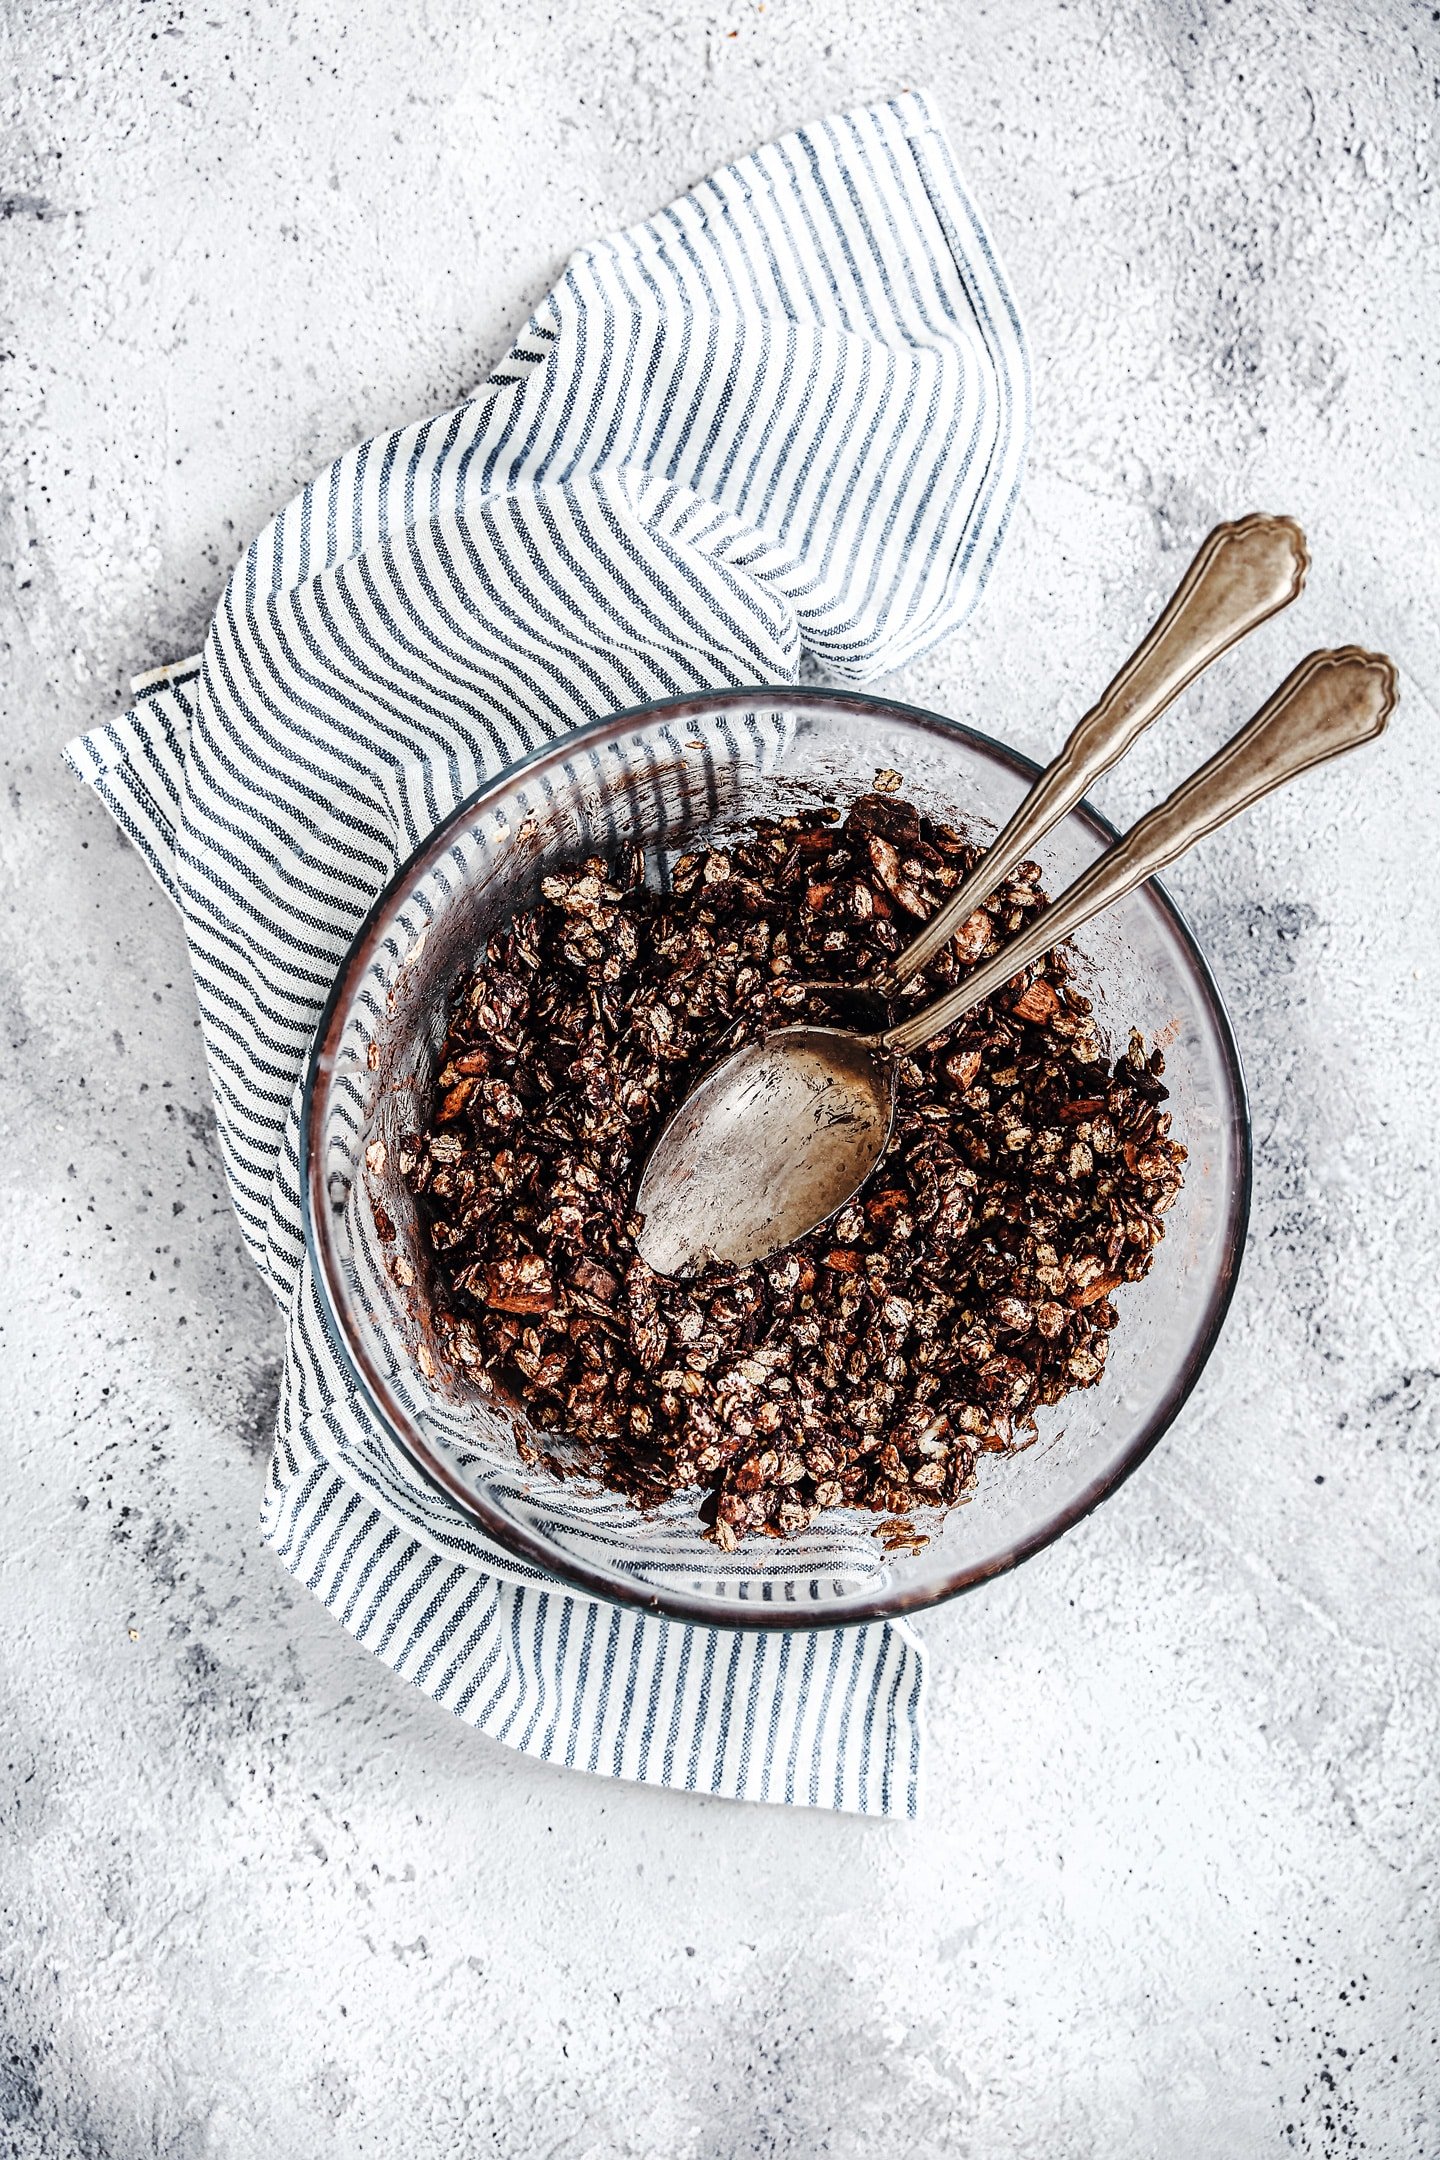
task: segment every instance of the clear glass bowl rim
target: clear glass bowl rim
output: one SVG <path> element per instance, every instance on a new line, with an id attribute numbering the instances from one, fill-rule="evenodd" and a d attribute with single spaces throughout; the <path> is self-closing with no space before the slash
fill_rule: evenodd
<path id="1" fill-rule="evenodd" d="M 979 729 L 899 700 L 811 685 L 756 685 L 691 694 L 637 706 L 571 730 L 512 763 L 465 798 L 408 857 L 370 907 L 347 952 L 316 1027 L 306 1073 L 300 1117 L 300 1178 L 303 1236 L 330 1339 L 358 1391 L 422 1477 L 504 1550 L 557 1586 L 586 1597 L 705 1627 L 717 1625 L 713 1604 L 680 1591 L 630 1584 L 566 1557 L 460 1481 L 389 1391 L 383 1370 L 347 1329 L 341 1271 L 322 1165 L 323 1078 L 333 1067 L 355 990 L 375 960 L 391 908 L 449 852 L 450 834 L 523 776 L 535 776 L 645 726 L 773 702 L 798 710 L 890 715 L 980 751 L 1028 782 L 1040 774 L 1039 764 Z M 1116 1490 L 1145 1460 L 1178 1417 L 1214 1350 L 1234 1293 L 1246 1240 L 1253 1180 L 1252 1127 L 1244 1074 L 1228 1012 L 1196 938 L 1164 886 L 1154 877 L 1146 885 L 1193 972 L 1221 1050 L 1231 1109 L 1237 1171 L 1228 1199 L 1224 1261 L 1190 1354 L 1131 1443 L 1104 1473 L 1014 1546 L 930 1584 L 892 1586 L 828 1618 L 823 1609 L 805 1615 L 804 1628 L 852 1627 L 929 1609 L 1016 1567 L 1056 1540 Z M 754 1618 L 726 1615 L 724 1627 L 767 1632 L 791 1631 L 796 1623 L 760 1606 Z M 1072 811 L 1104 845 L 1117 838 L 1116 828 L 1085 798 Z"/>

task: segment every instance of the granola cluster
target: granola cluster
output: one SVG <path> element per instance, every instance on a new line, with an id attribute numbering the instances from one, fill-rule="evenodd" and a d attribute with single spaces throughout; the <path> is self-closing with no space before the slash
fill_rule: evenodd
<path id="1" fill-rule="evenodd" d="M 540 906 L 514 920 L 455 996 L 428 1130 L 408 1138 L 400 1162 L 434 1254 L 436 1344 L 484 1386 L 523 1403 L 532 1425 L 577 1439 L 588 1470 L 644 1507 L 692 1489 L 711 1536 L 727 1552 L 750 1531 L 787 1536 L 841 1504 L 880 1511 L 888 1545 L 923 1543 L 915 1509 L 954 1504 L 973 1482 L 977 1452 L 1010 1450 L 1034 1436 L 1033 1411 L 1100 1379 L 1117 1313 L 1114 1292 L 1145 1275 L 1182 1180 L 1185 1150 L 1171 1138 L 1161 1055 L 1135 1034 L 1113 1063 L 1063 950 L 1052 951 L 943 1039 L 901 1063 L 892 1141 L 860 1196 L 825 1226 L 768 1261 L 680 1282 L 655 1275 L 635 1251 L 634 1192 L 660 1124 L 709 1064 L 740 1041 L 799 1018 L 853 1020 L 842 984 L 873 978 L 969 870 L 977 851 L 885 788 L 887 774 L 843 818 L 827 807 L 760 823 L 747 841 L 681 859 L 668 894 L 645 885 L 638 853 L 545 878 Z M 896 1017 L 954 982 L 1044 907 L 1037 864 L 1026 862 L 893 1003 Z"/>

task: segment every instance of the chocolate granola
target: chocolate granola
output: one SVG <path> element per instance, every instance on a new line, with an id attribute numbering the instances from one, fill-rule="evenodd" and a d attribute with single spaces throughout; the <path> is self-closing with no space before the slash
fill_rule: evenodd
<path id="1" fill-rule="evenodd" d="M 635 1251 L 638 1178 L 664 1119 L 708 1065 L 739 1042 L 800 1017 L 854 1021 L 853 999 L 836 985 L 873 979 L 971 868 L 977 850 L 891 792 L 885 775 L 843 817 L 829 807 L 758 822 L 751 838 L 681 858 L 668 893 L 644 884 L 639 852 L 546 876 L 539 906 L 513 920 L 454 996 L 428 1130 L 407 1140 L 400 1162 L 434 1255 L 435 1342 L 485 1387 L 522 1401 L 531 1424 L 578 1440 L 585 1468 L 644 1507 L 692 1490 L 710 1535 L 727 1552 L 750 1530 L 786 1537 L 841 1504 L 880 1511 L 887 1544 L 923 1543 L 913 1511 L 956 1503 L 972 1484 L 979 1451 L 1008 1452 L 1034 1436 L 1034 1410 L 1101 1379 L 1120 1286 L 1144 1277 L 1182 1179 L 1185 1150 L 1171 1138 L 1161 1053 L 1136 1034 L 1112 1062 L 1063 948 L 1045 955 L 943 1039 L 900 1062 L 893 1136 L 861 1194 L 828 1223 L 766 1262 L 677 1281 L 655 1275 Z M 891 1004 L 896 1017 L 960 979 L 1045 906 L 1038 865 L 1026 861 Z"/>

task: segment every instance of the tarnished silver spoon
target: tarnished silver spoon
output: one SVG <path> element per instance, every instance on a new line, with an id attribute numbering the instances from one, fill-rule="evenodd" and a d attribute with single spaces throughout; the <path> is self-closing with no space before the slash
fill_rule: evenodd
<path id="1" fill-rule="evenodd" d="M 970 1010 L 998 994 L 1023 969 L 1231 818 L 1302 772 L 1381 734 L 1397 699 L 1396 673 L 1388 658 L 1348 647 L 1308 656 L 1230 742 L 1110 848 L 1027 928 L 953 990 L 894 1025 L 869 1035 L 815 1024 L 782 1028 L 734 1052 L 705 1077 L 666 1122 L 646 1167 L 635 1203 L 644 1221 L 637 1243 L 641 1256 L 660 1274 L 683 1277 L 712 1262 L 741 1266 L 762 1259 L 815 1229 L 854 1195 L 885 1151 L 893 1118 L 896 1060 L 947 1033 Z"/>

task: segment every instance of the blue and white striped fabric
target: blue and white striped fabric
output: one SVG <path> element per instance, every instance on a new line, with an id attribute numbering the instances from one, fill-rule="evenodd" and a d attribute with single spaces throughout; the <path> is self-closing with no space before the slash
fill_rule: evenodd
<path id="1" fill-rule="evenodd" d="M 149 861 L 186 923 L 230 1189 L 247 1242 L 289 1318 L 286 1378 L 263 1518 L 266 1541 L 362 1643 L 454 1712 L 525 1753 L 614 1776 L 741 1797 L 904 1815 L 917 1808 L 923 1654 L 907 1626 L 748 1635 L 691 1628 L 570 1598 L 493 1548 L 418 1477 L 369 1475 L 353 1439 L 366 1420 L 326 1339 L 302 1247 L 297 1135 L 299 1081 L 318 1013 L 354 931 L 399 864 L 459 799 L 538 743 L 597 715 L 701 688 L 793 681 L 806 651 L 832 676 L 860 682 L 915 657 L 963 621 L 1000 546 L 1019 480 L 1029 400 L 1023 340 L 1002 275 L 926 102 L 909 96 L 798 131 L 726 169 L 638 229 L 582 249 L 490 380 L 455 410 L 361 445 L 317 477 L 250 546 L 225 590 L 202 658 L 140 680 L 131 712 L 71 745 L 68 755 Z"/>

